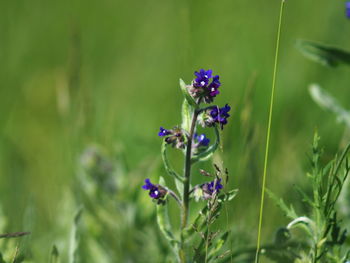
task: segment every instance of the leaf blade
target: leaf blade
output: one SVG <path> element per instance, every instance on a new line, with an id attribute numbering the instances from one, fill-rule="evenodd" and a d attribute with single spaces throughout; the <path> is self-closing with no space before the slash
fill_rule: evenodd
<path id="1" fill-rule="evenodd" d="M 198 105 L 190 94 L 189 94 L 186 83 L 180 78 L 179 81 L 180 87 L 184 97 L 187 101 L 189 104 L 190 105 L 194 107 L 194 108 L 198 108 Z"/>
<path id="2" fill-rule="evenodd" d="M 296 48 L 306 57 L 325 66 L 332 67 L 336 67 L 341 64 L 344 64 L 350 66 L 350 52 L 334 47 L 329 46 L 319 43 L 310 41 L 302 40 L 298 40 L 296 44 Z"/>
<path id="3" fill-rule="evenodd" d="M 183 181 L 184 181 L 183 177 L 178 174 L 172 167 L 168 159 L 167 154 L 167 143 L 164 141 L 163 141 L 161 149 L 161 153 L 163 162 L 165 169 L 169 175 L 169 176 L 174 177 L 176 185 L 178 191 L 181 196 L 183 195 Z"/>
<path id="4" fill-rule="evenodd" d="M 172 231 L 172 227 L 169 218 L 168 211 L 168 207 L 165 203 L 165 205 L 157 205 L 157 222 L 160 229 L 163 235 L 168 241 L 174 250 L 175 254 L 176 254 L 178 247 L 179 242 L 175 237 Z M 162 185 L 165 185 L 165 181 L 163 177 L 160 177 L 159 183 Z"/>

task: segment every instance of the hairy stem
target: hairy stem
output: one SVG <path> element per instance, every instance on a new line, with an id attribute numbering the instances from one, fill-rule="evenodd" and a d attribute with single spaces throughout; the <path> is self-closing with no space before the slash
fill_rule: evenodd
<path id="1" fill-rule="evenodd" d="M 187 225 L 189 210 L 190 183 L 191 169 L 192 146 L 192 143 L 196 125 L 197 119 L 199 112 L 198 110 L 194 110 L 192 118 L 191 125 L 189 133 L 188 140 L 186 148 L 185 162 L 184 175 L 184 181 L 183 202 L 183 206 L 181 222 L 181 237 L 180 252 L 180 256 L 181 262 L 185 262 L 185 257 L 184 244 L 185 242 L 183 232 Z"/>

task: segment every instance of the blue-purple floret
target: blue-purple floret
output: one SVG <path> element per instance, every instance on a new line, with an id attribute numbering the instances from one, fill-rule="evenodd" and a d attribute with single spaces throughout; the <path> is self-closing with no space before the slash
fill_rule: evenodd
<path id="1" fill-rule="evenodd" d="M 218 179 L 213 181 L 212 181 L 208 183 L 207 184 L 207 190 L 211 193 L 209 194 L 214 194 L 212 193 L 216 192 L 218 193 L 223 187 L 223 185 L 221 183 L 221 178 Z"/>
<path id="2" fill-rule="evenodd" d="M 195 74 L 196 78 L 193 85 L 196 87 L 206 87 L 208 85 L 209 81 L 212 76 L 212 70 L 207 70 L 201 69 L 198 73 L 197 71 L 193 74 Z"/>
<path id="3" fill-rule="evenodd" d="M 160 127 L 160 132 L 159 130 L 158 136 L 163 137 L 171 134 L 171 131 L 163 128 L 164 127 Z"/>
<path id="4" fill-rule="evenodd" d="M 348 1 L 345 3 L 346 7 L 346 15 L 349 19 L 350 17 L 350 1 Z"/>
<path id="5" fill-rule="evenodd" d="M 227 119 L 230 115 L 227 113 L 230 111 L 231 107 L 227 104 L 225 106 L 221 108 L 217 107 L 212 108 L 212 109 L 210 112 L 210 114 L 214 122 L 216 122 L 220 124 L 221 129 L 223 129 L 223 127 L 226 123 L 227 125 Z"/>
<path id="6" fill-rule="evenodd" d="M 210 140 L 205 136 L 205 134 L 198 135 L 197 132 L 194 136 L 195 141 L 197 145 L 197 147 L 201 146 L 205 146 L 205 147 L 209 145 Z"/>
<path id="7" fill-rule="evenodd" d="M 145 180 L 145 185 L 144 185 L 141 187 L 145 190 L 149 190 L 149 196 L 154 199 L 158 199 L 163 196 L 158 186 L 151 183 L 149 178 L 148 178 L 146 179 Z"/>
<path id="8" fill-rule="evenodd" d="M 209 86 L 210 96 L 213 97 L 214 97 L 220 93 L 218 90 L 218 89 L 221 85 L 220 81 L 219 80 L 219 76 L 217 75 L 213 77 L 213 80 Z"/>

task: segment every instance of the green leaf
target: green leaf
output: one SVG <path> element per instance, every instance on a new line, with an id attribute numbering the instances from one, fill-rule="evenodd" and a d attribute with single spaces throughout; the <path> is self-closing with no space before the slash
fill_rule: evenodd
<path id="1" fill-rule="evenodd" d="M 54 244 L 51 251 L 50 260 L 49 262 L 52 263 L 59 263 L 59 253 L 57 248 Z M 1 260 L 0 262 L 1 263 Z"/>
<path id="2" fill-rule="evenodd" d="M 337 121 L 341 122 L 345 124 L 350 128 L 350 111 L 347 110 L 343 108 L 335 98 L 325 91 L 318 85 L 316 84 L 311 84 L 309 88 L 309 92 L 313 100 L 322 108 L 336 115 L 337 119 Z"/>
<path id="3" fill-rule="evenodd" d="M 184 236 L 189 238 L 196 232 L 202 231 L 203 229 L 206 225 L 206 218 L 208 211 L 208 206 L 206 205 L 198 214 L 197 216 L 191 225 L 185 230 L 184 235 Z M 219 195 L 218 198 L 218 206 L 215 213 L 212 215 L 214 216 L 220 212 L 221 205 L 225 202 L 227 201 L 231 201 L 237 194 L 238 193 L 238 189 L 233 189 L 227 193 Z"/>
<path id="4" fill-rule="evenodd" d="M 343 64 L 350 65 L 350 52 L 337 48 L 314 42 L 302 40 L 298 40 L 296 46 L 301 53 L 308 58 L 325 66 L 334 67 L 339 66 L 337 65 Z"/>
<path id="5" fill-rule="evenodd" d="M 226 242 L 228 238 L 229 234 L 229 231 L 226 231 L 225 233 L 220 236 L 220 238 L 216 239 L 213 245 L 214 245 L 212 249 L 211 249 L 209 254 L 209 258 L 212 258 L 215 254 L 219 252 L 222 247 Z"/>
<path id="6" fill-rule="evenodd" d="M 179 241 L 176 240 L 172 232 L 171 224 L 170 223 L 168 213 L 168 207 L 165 203 L 165 205 L 157 205 L 157 222 L 160 229 L 164 236 L 169 242 L 174 250 L 175 254 L 178 248 Z M 165 184 L 164 178 L 160 177 L 159 183 L 163 185 Z"/>
<path id="7" fill-rule="evenodd" d="M 77 211 L 75 215 L 73 224 L 70 236 L 69 249 L 69 257 L 68 262 L 71 263 L 76 263 L 77 261 L 77 256 L 76 256 L 79 244 L 80 233 L 79 229 L 80 229 L 79 225 L 80 225 L 81 216 L 82 216 L 83 209 L 81 206 Z"/>
<path id="8" fill-rule="evenodd" d="M 184 190 L 184 186 L 183 182 L 176 178 L 175 177 L 175 182 L 176 188 L 178 192 L 181 197 L 182 198 Z"/>
<path id="9" fill-rule="evenodd" d="M 174 177 L 176 186 L 181 196 L 183 195 L 183 181 L 184 181 L 183 177 L 178 174 L 172 167 L 169 162 L 167 155 L 167 143 L 164 141 L 163 140 L 161 151 L 162 158 L 163 160 L 164 166 L 169 176 Z"/>
<path id="10" fill-rule="evenodd" d="M 231 190 L 228 192 L 224 194 L 219 196 L 218 198 L 218 202 L 223 202 L 230 201 L 237 195 L 238 191 L 238 189 L 235 189 Z"/>
<path id="11" fill-rule="evenodd" d="M 190 238 L 193 234 L 202 230 L 205 225 L 206 221 L 205 222 L 207 211 L 208 213 L 208 206 L 206 205 L 198 214 L 194 221 L 193 222 L 184 232 L 184 237 L 186 238 Z"/>
<path id="12" fill-rule="evenodd" d="M 286 216 L 292 219 L 294 219 L 298 217 L 293 207 L 293 206 L 288 207 L 285 203 L 282 198 L 278 198 L 274 193 L 267 189 L 265 191 L 267 192 L 270 198 L 274 201 L 275 201 L 276 205 L 284 212 Z"/>
<path id="13" fill-rule="evenodd" d="M 186 99 L 184 99 L 182 106 L 182 121 L 181 128 L 186 131 L 189 132 L 190 130 L 191 122 L 191 118 L 193 114 L 193 108 L 191 107 Z"/>
<path id="14" fill-rule="evenodd" d="M 181 79 L 179 81 L 181 89 L 185 99 L 186 99 L 189 104 L 190 105 L 196 109 L 198 108 L 198 105 L 189 93 L 187 87 L 186 83 Z"/>
<path id="15" fill-rule="evenodd" d="M 218 148 L 220 144 L 220 135 L 219 130 L 217 126 L 214 126 L 215 133 L 216 137 L 216 139 L 215 143 L 208 147 L 205 151 L 193 156 L 192 161 L 192 163 L 194 163 L 198 161 L 205 161 L 209 159 L 214 153 Z"/>
<path id="16" fill-rule="evenodd" d="M 315 206 L 314 202 L 311 199 L 298 185 L 294 185 L 294 187 L 299 194 L 301 195 L 302 199 L 302 201 L 308 204 L 313 207 L 314 206 Z"/>

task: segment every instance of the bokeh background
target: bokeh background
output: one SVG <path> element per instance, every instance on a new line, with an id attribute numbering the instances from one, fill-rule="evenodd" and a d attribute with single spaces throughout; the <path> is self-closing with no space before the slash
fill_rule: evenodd
<path id="1" fill-rule="evenodd" d="M 256 235 L 264 149 L 279 7 L 279 1 L 220 0 L 216 1 L 176 0 L 121 1 L 117 0 L 85 1 L 1 0 L 0 7 L 0 196 L 2 211 L 7 220 L 6 232 L 25 230 L 25 226 L 32 231 L 29 241 L 35 262 L 46 262 L 51 246 L 66 235 L 64 222 L 73 219 L 72 214 L 64 214 L 66 192 L 80 187 L 77 178 L 81 155 L 90 144 L 97 144 L 120 161 L 127 172 L 127 178 L 123 178 L 123 187 L 132 192 L 141 192 L 140 187 L 146 175 L 156 180 L 162 172 L 159 153 L 161 141 L 157 135 L 159 126 L 171 127 L 179 123 L 182 97 L 178 84 L 180 76 L 188 83 L 192 80 L 194 70 L 211 68 L 222 80 L 221 94 L 217 99 L 218 104 L 231 103 L 232 115 L 224 131 L 221 156 L 230 173 L 230 187 L 240 189 L 239 195 L 229 206 L 229 225 L 254 246 Z M 308 155 L 314 131 L 318 130 L 326 151 L 326 157 L 338 152 L 345 128 L 336 122 L 334 116 L 321 110 L 310 98 L 307 87 L 316 82 L 339 99 L 342 105 L 349 107 L 349 69 L 344 67 L 329 69 L 306 59 L 295 47 L 296 39 L 308 39 L 350 49 L 350 21 L 345 18 L 344 1 L 314 1 L 292 0 L 286 2 L 282 33 L 267 185 L 273 191 L 301 209 L 300 198 L 293 189 L 292 184 L 307 185 L 305 174 L 308 168 Z M 274 230 L 287 222 L 282 213 L 267 198 L 263 229 L 263 242 L 273 238 Z M 141 198 L 143 206 L 136 213 L 147 213 L 154 219 L 154 207 L 145 193 L 128 195 L 126 202 L 135 202 Z M 150 172 L 151 165 L 159 167 Z M 122 258 L 113 262 L 125 262 Z"/>

